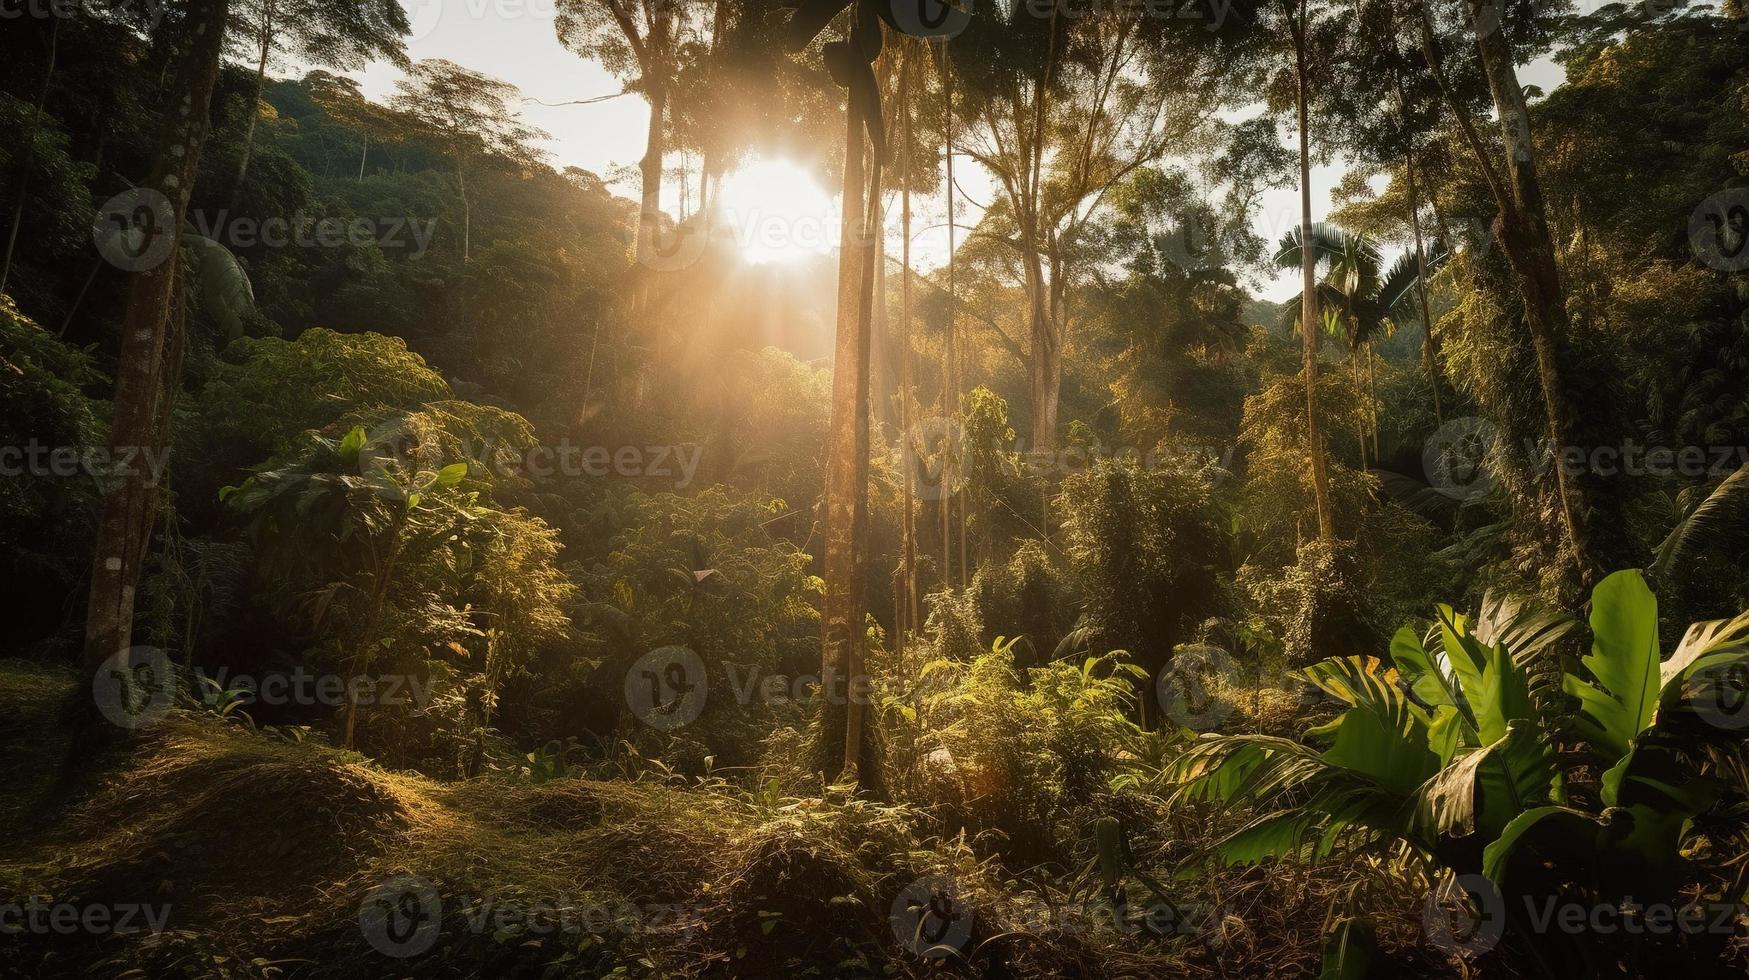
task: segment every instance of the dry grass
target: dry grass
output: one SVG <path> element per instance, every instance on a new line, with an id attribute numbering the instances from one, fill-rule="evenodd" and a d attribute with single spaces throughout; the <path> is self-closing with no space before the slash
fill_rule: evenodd
<path id="1" fill-rule="evenodd" d="M 935 838 L 927 815 L 906 808 L 753 797 L 727 789 L 569 778 L 538 785 L 496 777 L 452 784 L 388 769 L 324 745 L 290 742 L 206 715 L 177 714 L 142 736 L 86 793 L 0 855 L 0 880 L 16 894 L 79 902 L 169 904 L 171 930 L 152 938 L 0 936 L 0 975 L 299 976 L 725 976 L 1236 977 L 1317 975 L 1323 926 L 1356 873 L 1353 868 L 1255 869 L 1171 885 L 1195 927 L 1182 934 L 1121 933 L 1085 905 L 1091 891 L 1066 881 L 1016 880 L 962 840 Z M 895 898 L 911 883 L 933 875 L 953 878 L 972 927 L 962 956 L 924 961 L 901 947 L 890 918 Z M 443 908 L 431 950 L 410 960 L 387 958 L 367 941 L 358 916 L 372 890 L 405 874 L 427 882 Z M 18 718 L 0 744 L 9 772 L 51 770 L 59 752 L 43 754 L 69 681 L 64 675 L 22 672 L 17 684 L 0 668 L 0 717 Z M 1419 908 L 1414 895 L 1370 895 L 1382 947 L 1404 968 L 1435 975 L 1454 971 L 1416 948 Z M 1 796 L 10 813 L 26 813 L 34 782 L 19 778 Z M 496 912 L 543 910 L 562 928 L 539 933 L 520 915 L 495 921 Z"/>

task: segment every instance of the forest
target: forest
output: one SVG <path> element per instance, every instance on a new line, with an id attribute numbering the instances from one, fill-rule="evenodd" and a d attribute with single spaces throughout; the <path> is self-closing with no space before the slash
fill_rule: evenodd
<path id="1" fill-rule="evenodd" d="M 0 977 L 1453 977 L 1744 977 L 1749 959 L 1749 8 L 1734 0 L 8 0 L 0 9 L 0 607 L 16 627 L 0 658 Z"/>

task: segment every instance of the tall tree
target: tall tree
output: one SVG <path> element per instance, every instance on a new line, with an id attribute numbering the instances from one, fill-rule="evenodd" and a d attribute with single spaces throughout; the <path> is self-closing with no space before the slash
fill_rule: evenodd
<path id="1" fill-rule="evenodd" d="M 470 205 L 467 187 L 467 175 L 483 155 L 494 155 L 520 163 L 530 162 L 540 155 L 531 143 L 547 136 L 545 132 L 522 122 L 519 117 L 520 91 L 513 85 L 439 58 L 415 63 L 406 79 L 399 81 L 389 104 L 425 124 L 444 148 L 454 167 L 461 210 L 460 254 L 464 263 L 469 259 Z"/>
<path id="2" fill-rule="evenodd" d="M 179 268 L 174 246 L 154 250 L 151 243 L 176 234 L 184 220 L 210 126 L 210 105 L 220 66 L 229 0 L 190 0 L 177 23 L 166 26 L 174 45 L 174 77 L 166 92 L 150 173 L 137 193 L 142 206 L 129 216 L 138 222 L 132 230 L 146 242 L 142 258 L 162 252 L 158 262 L 144 262 L 130 275 L 121 330 L 110 436 L 112 459 L 137 459 L 142 454 L 161 453 L 169 443 L 171 406 L 180 381 L 183 329 L 172 308 L 179 289 Z M 136 589 L 157 516 L 158 492 L 146 466 L 121 466 L 106 483 L 96 531 L 83 654 L 84 670 L 92 674 L 131 645 Z"/>
<path id="3" fill-rule="evenodd" d="M 1205 58 L 1211 48 L 1178 43 L 1178 32 L 1138 7 L 1119 5 L 1087 15 L 1038 17 L 1018 4 L 1003 16 L 980 18 L 954 43 L 962 49 L 965 98 L 957 110 L 968 130 L 962 149 L 994 176 L 1001 196 L 978 230 L 1008 245 L 1019 262 L 1028 305 L 1027 356 L 1034 449 L 1047 452 L 1056 446 L 1064 354 L 1070 331 L 1069 297 L 1072 283 L 1096 259 L 1085 242 L 1112 189 L 1136 170 L 1187 144 L 1189 137 L 1215 110 L 1216 77 Z"/>
<path id="4" fill-rule="evenodd" d="M 833 82 L 846 90 L 846 126 L 831 423 L 824 502 L 824 592 L 822 616 L 822 696 L 819 762 L 827 768 L 838 764 L 837 783 L 868 786 L 878 780 L 867 719 L 863 595 L 868 509 L 871 326 L 875 253 L 874 229 L 880 226 L 880 170 L 886 154 L 885 124 L 879 86 L 872 64 L 880 57 L 885 41 L 883 23 L 902 32 L 891 5 L 874 0 L 808 0 L 798 8 L 789 23 L 788 43 L 792 49 L 804 49 L 848 7 L 844 37 L 821 45 L 821 55 Z M 841 693 L 834 687 L 841 677 L 845 686 Z"/>
<path id="5" fill-rule="evenodd" d="M 1547 467 L 1548 507 L 1557 515 L 1568 552 L 1571 584 L 1582 590 L 1629 553 L 1619 541 L 1629 524 L 1599 473 L 1587 469 L 1575 473 L 1559 460 L 1563 447 L 1599 445 L 1608 440 L 1594 417 L 1588 426 L 1575 415 L 1574 403 L 1604 405 L 1600 400 L 1584 398 L 1584 371 L 1561 363 L 1569 327 L 1566 298 L 1537 168 L 1537 154 L 1525 92 L 1517 77 L 1517 57 L 1510 35 L 1513 26 L 1501 18 L 1499 8 L 1487 0 L 1460 0 L 1462 15 L 1495 109 L 1503 152 L 1498 155 L 1484 140 L 1446 70 L 1440 29 L 1429 0 L 1419 11 L 1423 54 L 1443 93 L 1465 143 L 1476 160 L 1498 212 L 1493 228 L 1517 288 L 1523 323 L 1533 353 L 1544 417 L 1544 432 L 1554 464 Z M 1598 531 L 1607 541 L 1593 540 Z"/>
<path id="6" fill-rule="evenodd" d="M 661 192 L 663 160 L 668 148 L 668 103 L 688 44 L 705 36 L 716 19 L 715 5 L 707 0 L 558 0 L 554 26 L 560 43 L 580 56 L 600 63 L 606 70 L 623 80 L 627 90 L 640 92 L 650 106 L 644 153 L 640 160 L 641 190 L 637 259 L 641 266 L 652 263 L 662 229 Z"/>
<path id="7" fill-rule="evenodd" d="M 255 73 L 247 110 L 243 143 L 229 204 L 233 212 L 240 203 L 254 147 L 262 93 L 269 64 L 276 57 L 287 57 L 302 64 L 324 66 L 341 70 L 356 70 L 379 58 L 405 67 L 407 61 L 403 39 L 410 29 L 405 9 L 398 0 L 237 0 L 232 4 L 228 45 L 235 53 L 248 53 L 255 61 Z"/>

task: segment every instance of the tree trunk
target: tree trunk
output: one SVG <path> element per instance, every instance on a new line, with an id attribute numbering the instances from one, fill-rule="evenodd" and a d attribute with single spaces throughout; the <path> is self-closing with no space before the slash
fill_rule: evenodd
<path id="1" fill-rule="evenodd" d="M 368 131 L 362 131 L 362 141 L 360 163 L 357 180 L 361 182 L 365 174 L 366 163 L 368 158 L 368 151 L 369 147 L 368 136 Z"/>
<path id="2" fill-rule="evenodd" d="M 1567 327 L 1565 300 L 1535 163 L 1529 115 L 1503 25 L 1490 30 L 1481 29 L 1475 1 L 1469 4 L 1481 64 L 1495 105 L 1506 150 L 1506 197 L 1499 201 L 1498 235 L 1519 290 L 1543 396 L 1546 435 L 1553 458 L 1551 467 L 1557 508 L 1581 592 L 1601 575 L 1586 527 L 1588 495 L 1583 476 L 1574 481 L 1559 460 L 1562 447 L 1580 445 L 1566 397 L 1558 355 Z"/>
<path id="3" fill-rule="evenodd" d="M 657 85 L 648 92 L 650 110 L 645 152 L 640 161 L 641 189 L 639 227 L 636 255 L 639 264 L 649 269 L 656 260 L 655 249 L 661 230 L 662 215 L 660 202 L 663 158 L 665 154 L 665 91 Z M 860 206 L 853 199 L 849 207 Z"/>
<path id="4" fill-rule="evenodd" d="M 35 142 L 34 138 L 26 144 L 19 180 L 19 195 L 13 212 L 3 259 L 0 259 L 0 293 L 4 292 L 8 283 L 16 245 L 22 222 L 22 214 L 28 200 L 28 184 L 34 162 L 34 152 Z M 40 124 L 47 94 L 54 75 L 58 50 L 58 32 L 63 17 L 53 17 L 51 25 L 49 50 L 45 74 L 34 108 L 33 122 Z"/>
<path id="5" fill-rule="evenodd" d="M 1320 540 L 1334 540 L 1334 530 L 1329 495 L 1327 465 L 1317 402 L 1319 353 L 1322 326 L 1319 316 L 1316 286 L 1316 255 L 1311 247 L 1312 221 L 1310 178 L 1308 88 L 1305 35 L 1305 3 L 1301 0 L 1294 37 L 1297 90 L 1301 192 L 1302 305 L 1301 309 L 1302 375 L 1306 393 L 1307 450 L 1312 470 L 1315 508 Z"/>
<path id="6" fill-rule="evenodd" d="M 456 172 L 458 187 L 458 193 L 462 209 L 461 234 L 461 256 L 464 264 L 470 259 L 470 237 L 471 211 L 465 179 L 466 159 L 458 154 L 456 161 Z"/>
<path id="7" fill-rule="evenodd" d="M 861 551 L 865 537 L 868 451 L 868 299 L 864 287 L 870 245 L 866 233 L 864 159 L 860 108 L 853 97 L 846 112 L 846 154 L 843 178 L 830 441 L 825 490 L 822 637 L 821 761 L 830 777 L 832 764 L 843 765 L 834 782 L 843 783 L 858 780 L 862 750 L 861 705 L 855 704 L 863 634 Z"/>
<path id="8" fill-rule="evenodd" d="M 957 309 L 956 253 L 957 249 L 954 168 L 952 63 L 949 55 L 948 42 L 944 41 L 942 53 L 943 92 L 945 105 L 944 144 L 949 252 L 947 259 L 948 301 L 944 340 L 944 357 L 941 413 L 944 419 L 953 419 L 957 409 L 956 319 Z M 953 455 L 951 443 L 943 446 L 943 463 L 939 475 L 941 539 L 942 552 L 941 583 L 943 590 L 952 590 L 951 544 L 952 540 Z"/>
<path id="9" fill-rule="evenodd" d="M 1440 388 L 1440 376 L 1437 364 L 1438 343 L 1427 293 L 1427 270 L 1419 208 L 1420 198 L 1413 149 L 1405 153 L 1405 160 L 1410 216 L 1414 237 L 1417 268 L 1416 285 L 1424 330 L 1423 357 L 1432 393 L 1436 424 L 1444 424 Z"/>
<path id="10" fill-rule="evenodd" d="M 163 452 L 169 441 L 167 405 L 178 387 L 181 339 L 170 310 L 180 266 L 174 247 L 164 261 L 131 274 L 122 324 L 110 440 L 116 460 L 135 451 Z M 158 494 L 144 466 L 135 465 L 111 475 L 105 488 L 96 534 L 83 655 L 85 672 L 94 676 L 108 659 L 131 646 L 136 587 L 149 542 Z M 183 223 L 208 129 L 211 98 L 219 70 L 229 0 L 192 0 L 182 34 L 188 47 L 179 67 L 145 189 L 163 195 L 167 202 L 164 226 L 157 232 L 174 236 Z"/>
<path id="11" fill-rule="evenodd" d="M 262 29 L 259 41 L 259 56 L 250 105 L 249 103 L 245 133 L 239 165 L 228 209 L 234 213 L 241 203 L 246 175 L 251 160 L 265 78 L 265 72 L 271 49 L 273 4 L 269 2 L 264 4 Z"/>
<path id="12" fill-rule="evenodd" d="M 911 64 L 908 53 L 902 62 L 899 87 L 901 121 L 903 173 L 901 188 L 901 311 L 898 343 L 900 363 L 900 432 L 906 448 L 905 460 L 915 459 L 918 450 L 913 441 L 911 348 L 911 204 L 910 187 L 913 175 L 911 150 L 912 140 L 910 93 Z M 906 630 L 918 628 L 915 561 L 914 469 L 908 461 L 903 474 L 903 492 L 901 604 L 896 649 L 902 664 Z"/>

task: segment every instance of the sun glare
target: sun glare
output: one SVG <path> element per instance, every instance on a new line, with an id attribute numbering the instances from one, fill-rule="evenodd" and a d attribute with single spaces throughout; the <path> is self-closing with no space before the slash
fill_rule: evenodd
<path id="1" fill-rule="evenodd" d="M 838 215 L 834 200 L 822 190 L 811 173 L 790 161 L 757 159 L 724 178 L 719 199 L 726 220 L 747 260 L 759 264 L 790 261 L 812 254 L 826 254 L 838 241 Z"/>

